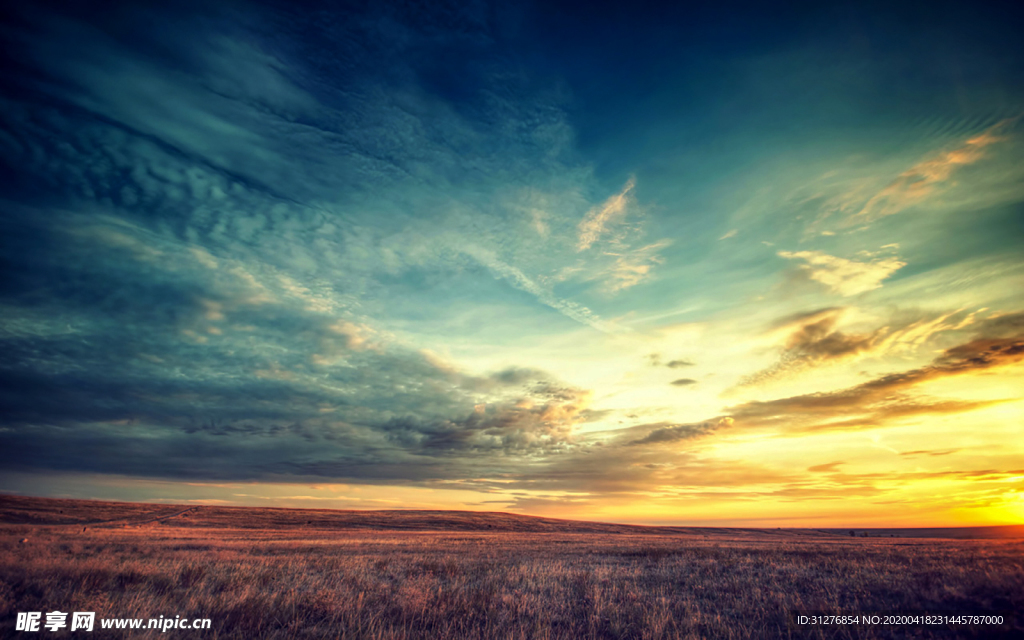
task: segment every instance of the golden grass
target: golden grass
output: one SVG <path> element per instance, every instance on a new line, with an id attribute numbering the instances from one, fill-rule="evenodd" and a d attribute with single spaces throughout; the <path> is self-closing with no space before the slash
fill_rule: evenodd
<path id="1" fill-rule="evenodd" d="M 3 635 L 28 637 L 13 631 L 16 611 L 96 611 L 99 617 L 184 617 L 213 619 L 211 631 L 94 631 L 95 637 L 314 638 L 497 638 L 753 638 L 1024 637 L 1024 629 L 1015 618 L 1002 628 L 930 628 L 924 636 L 883 627 L 845 628 L 839 632 L 790 626 L 792 610 L 938 612 L 951 610 L 1020 612 L 1024 603 L 1024 542 L 1017 540 L 947 541 L 800 535 L 785 532 L 696 534 L 629 532 L 616 533 L 452 531 L 416 531 L 314 528 L 306 514 L 276 528 L 239 526 L 282 514 L 240 509 L 232 511 L 235 523 L 211 526 L 201 510 L 155 522 L 152 514 L 164 515 L 184 509 L 134 505 L 130 510 L 136 524 L 128 524 L 115 507 L 99 507 L 91 527 L 84 516 L 66 524 L 46 524 L 42 511 L 33 523 L 0 525 L 0 616 Z M 39 635 L 56 638 L 76 635 L 43 631 Z M 224 510 L 214 512 L 213 521 L 224 518 Z"/>

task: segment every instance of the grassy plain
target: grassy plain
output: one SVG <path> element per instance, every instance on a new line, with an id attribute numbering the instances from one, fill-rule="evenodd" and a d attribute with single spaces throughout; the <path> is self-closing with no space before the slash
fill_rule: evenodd
<path id="1" fill-rule="evenodd" d="M 213 619 L 210 630 L 94 631 L 92 637 L 479 639 L 575 638 L 1023 638 L 1024 627 L 1024 541 L 1019 527 L 976 532 L 996 539 L 918 538 L 912 530 L 887 530 L 872 537 L 851 537 L 847 531 L 637 527 L 465 512 L 353 512 L 107 503 L 2 497 L 0 501 L 0 636 L 91 637 L 83 632 L 15 633 L 15 616 L 18 611 L 96 611 L 97 617 L 154 618 L 160 615 Z M 799 627 L 790 618 L 795 610 L 834 613 L 879 612 L 964 612 L 1004 614 L 1003 626 L 889 626 Z"/>

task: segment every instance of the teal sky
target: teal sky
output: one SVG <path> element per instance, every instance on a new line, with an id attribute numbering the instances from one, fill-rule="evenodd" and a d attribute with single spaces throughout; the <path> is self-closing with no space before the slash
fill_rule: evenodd
<path id="1" fill-rule="evenodd" d="M 0 491 L 36 495 L 364 508 L 391 506 L 491 509 L 631 522 L 925 524 L 1020 522 L 1024 517 L 1022 367 L 1024 356 L 1024 60 L 1019 9 L 961 4 L 667 10 L 656 6 L 481 3 L 401 4 L 184 3 L 160 9 L 129 3 L 32 5 L 3 13 L 0 117 Z"/>

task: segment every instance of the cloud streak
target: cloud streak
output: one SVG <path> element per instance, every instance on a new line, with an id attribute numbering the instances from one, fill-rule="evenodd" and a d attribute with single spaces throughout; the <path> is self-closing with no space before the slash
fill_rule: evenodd
<path id="1" fill-rule="evenodd" d="M 580 323 L 605 333 L 618 333 L 627 330 L 612 322 L 603 320 L 587 307 L 574 302 L 557 298 L 553 293 L 530 278 L 519 269 L 500 260 L 490 251 L 477 247 L 464 247 L 463 251 L 477 260 L 499 277 L 518 289 L 531 294 L 541 303 Z"/>
<path id="2" fill-rule="evenodd" d="M 630 178 L 619 193 L 612 196 L 600 205 L 592 208 L 580 222 L 578 226 L 578 239 L 576 248 L 578 252 L 586 251 L 605 233 L 610 225 L 624 218 L 632 201 L 631 193 L 635 186 L 635 178 Z"/>
<path id="3" fill-rule="evenodd" d="M 608 253 L 616 258 L 615 263 L 611 268 L 607 280 L 606 287 L 609 292 L 617 292 L 634 286 L 649 276 L 655 265 L 660 264 L 664 261 L 656 252 L 670 245 L 671 240 L 662 240 L 643 247 L 623 253 Z"/>
<path id="4" fill-rule="evenodd" d="M 940 152 L 913 165 L 867 201 L 861 209 L 844 220 L 844 227 L 867 224 L 884 217 L 897 214 L 937 194 L 942 186 L 962 167 L 977 163 L 985 157 L 985 148 L 1004 141 L 1008 138 L 1002 134 L 1017 121 L 1018 117 L 1002 120 L 983 132 L 969 138 L 956 148 Z"/>

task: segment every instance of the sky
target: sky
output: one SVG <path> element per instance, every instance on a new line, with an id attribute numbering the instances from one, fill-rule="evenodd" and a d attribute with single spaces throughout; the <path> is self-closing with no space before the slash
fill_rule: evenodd
<path id="1" fill-rule="evenodd" d="M 441 2 L 22 3 L 0 11 L 0 491 L 8 494 L 188 503 L 358 509 L 466 509 L 645 524 L 749 526 L 950 526 L 1024 523 L 1024 52 L 1020 9 L 963 3 L 758 6 Z"/>

